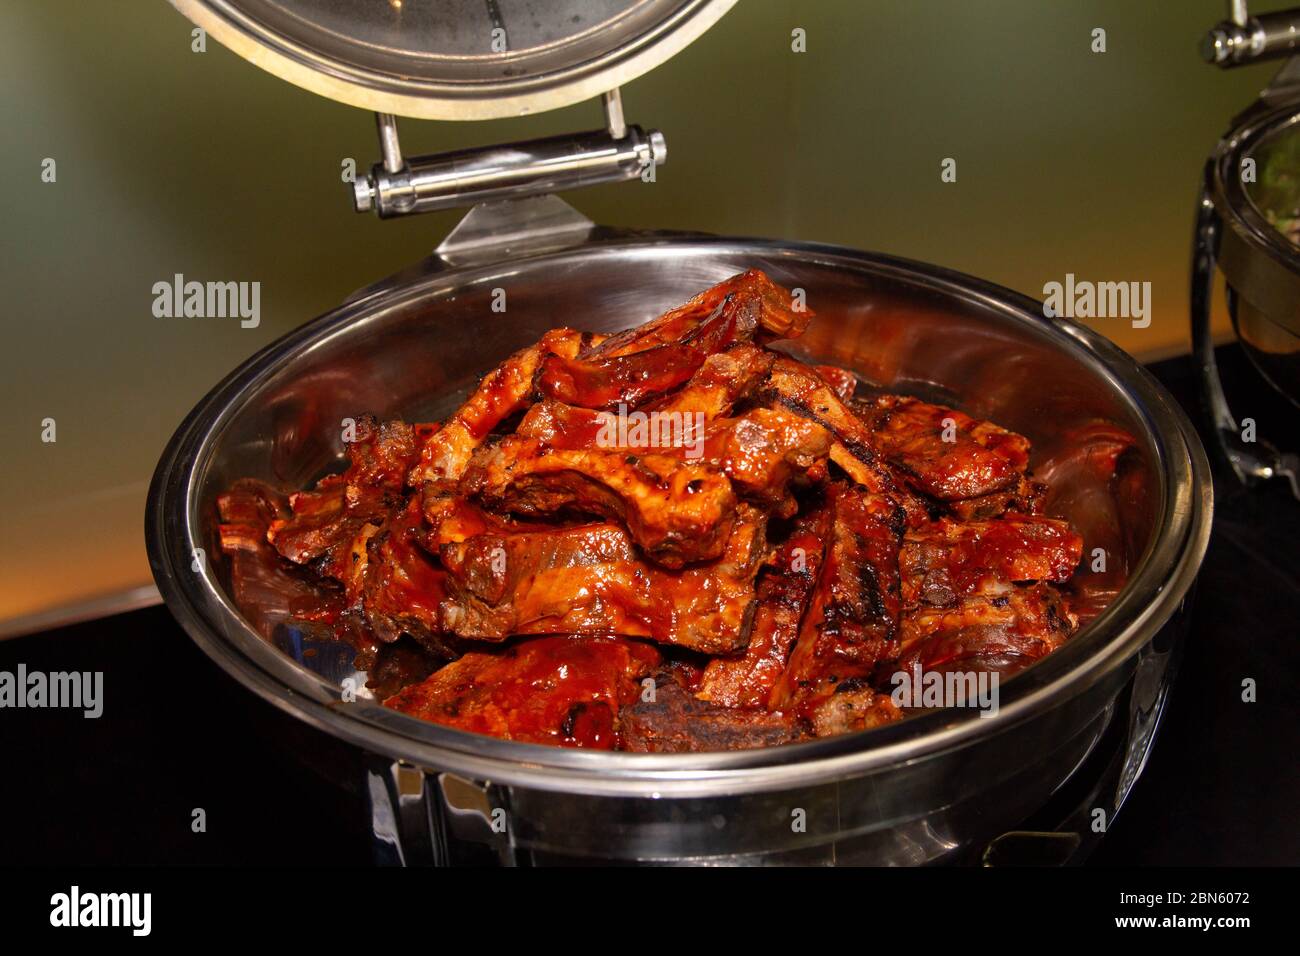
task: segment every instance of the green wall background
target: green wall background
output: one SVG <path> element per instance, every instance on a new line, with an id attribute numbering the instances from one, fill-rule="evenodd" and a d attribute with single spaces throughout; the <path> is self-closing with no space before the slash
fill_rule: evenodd
<path id="1" fill-rule="evenodd" d="M 459 217 L 454 213 L 383 222 L 353 213 L 338 171 L 345 156 L 364 168 L 377 157 L 372 116 L 285 84 L 211 42 L 203 55 L 190 52 L 190 24 L 161 0 L 0 0 L 0 160 L 8 178 L 0 194 L 4 347 L 0 352 L 3 509 L 0 513 L 0 620 L 149 583 L 141 536 L 145 489 L 158 455 L 179 420 L 213 383 L 263 344 L 431 250 Z M 1233 114 L 1248 104 L 1276 67 L 1222 73 L 1199 62 L 1197 40 L 1224 12 L 1221 0 L 743 0 L 712 30 L 671 62 L 623 88 L 628 120 L 665 131 L 671 154 L 656 183 L 598 187 L 566 197 L 600 223 L 831 241 L 936 262 L 1040 296 L 1043 283 L 1064 275 L 1153 282 L 1154 322 L 1146 331 L 1103 320 L 1096 327 L 1144 357 L 1186 348 L 1187 267 L 1193 202 L 1202 162 Z M 222 320 L 156 320 L 151 314 L 152 284 L 179 271 L 192 278 L 261 281 L 263 322 L 255 330 Z M 543 115 L 481 124 L 403 123 L 403 149 L 413 154 L 599 126 L 595 102 Z M 947 155 L 958 159 L 958 182 L 941 184 L 938 163 Z M 41 183 L 40 164 L 48 156 L 57 161 L 57 183 Z M 58 443 L 40 442 L 40 421 L 56 418 Z M 1094 27 L 1107 29 L 1107 53 L 1089 51 Z M 793 27 L 807 30 L 807 53 L 790 52 Z"/>

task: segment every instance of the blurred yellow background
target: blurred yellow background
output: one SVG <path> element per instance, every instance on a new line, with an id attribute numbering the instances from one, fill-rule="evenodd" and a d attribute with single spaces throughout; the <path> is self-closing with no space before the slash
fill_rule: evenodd
<path id="1" fill-rule="evenodd" d="M 0 195 L 3 241 L 3 501 L 0 517 L 0 633 L 36 623 L 13 619 L 150 584 L 142 531 L 146 485 L 167 438 L 195 402 L 222 376 L 265 343 L 429 252 L 458 219 L 459 211 L 386 222 L 352 212 L 339 163 L 351 156 L 363 170 L 378 157 L 372 116 L 281 82 L 210 41 L 206 53 L 190 52 L 190 24 L 161 0 L 2 0 L 0 12 L 0 156 L 9 178 Z M 1186 350 L 1188 264 L 1193 205 L 1202 163 L 1220 134 L 1269 79 L 1276 64 L 1223 73 L 1198 60 L 1198 38 L 1225 14 L 1221 0 L 821 0 L 803 3 L 743 0 L 709 33 L 667 64 L 623 88 L 628 120 L 665 131 L 670 155 L 653 188 L 631 184 L 595 187 L 565 197 L 598 223 L 835 242 L 938 263 L 1041 297 L 1044 283 L 1065 277 L 1152 282 L 1154 322 L 1136 331 L 1124 320 L 1097 320 L 1093 325 L 1142 358 Z M 151 287 L 178 272 L 192 278 L 262 282 L 262 323 L 253 330 L 232 321 L 155 319 Z M 599 127 L 600 111 L 594 102 L 524 119 L 463 124 L 402 122 L 403 150 L 413 154 Z M 942 158 L 957 159 L 957 183 L 939 181 Z M 1107 53 L 1090 52 L 1091 30 L 1107 30 Z M 794 27 L 807 31 L 807 53 L 790 52 Z M 57 420 L 57 443 L 39 440 L 44 418 Z M 56 159 L 57 182 L 40 181 L 45 158 Z"/>

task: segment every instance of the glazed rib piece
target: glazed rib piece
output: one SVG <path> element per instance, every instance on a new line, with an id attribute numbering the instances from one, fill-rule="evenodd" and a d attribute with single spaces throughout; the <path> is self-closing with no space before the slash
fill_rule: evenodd
<path id="1" fill-rule="evenodd" d="M 575 359 L 556 354 L 544 360 L 537 382 L 541 395 L 588 408 L 612 408 L 622 403 L 631 407 L 686 382 L 710 355 L 752 339 L 762 330 L 768 338 L 798 336 L 813 314 L 796 309 L 789 293 L 772 283 L 762 272 L 751 271 L 729 279 L 702 294 L 682 308 L 668 313 L 635 334 L 614 337 Z"/>
<path id="2" fill-rule="evenodd" d="M 462 483 L 462 491 L 496 510 L 532 517 L 569 513 L 602 517 L 624 522 L 632 538 L 658 564 L 677 569 L 689 563 L 715 559 L 721 555 L 734 519 L 736 499 L 728 478 L 696 462 L 658 453 L 637 454 L 617 448 L 596 448 L 547 450 L 535 439 L 511 436 L 479 453 Z"/>
<path id="3" fill-rule="evenodd" d="M 548 400 L 534 406 L 521 422 L 515 436 L 537 439 L 539 451 L 575 451 L 600 449 L 610 453 L 610 461 L 618 469 L 629 465 L 629 457 L 662 456 L 701 467 L 728 478 L 736 492 L 785 516 L 793 512 L 794 504 L 787 491 L 791 483 L 824 462 L 830 449 L 831 437 L 824 428 L 783 408 L 756 407 L 735 418 L 706 421 L 703 413 L 678 413 L 680 417 L 651 417 L 635 412 L 636 421 Z M 471 491 L 479 490 L 480 473 L 474 471 L 464 486 Z M 506 476 L 520 473 L 513 460 L 497 475 Z M 645 505 L 639 501 L 633 505 L 640 510 Z"/>
<path id="4" fill-rule="evenodd" d="M 444 627 L 462 637 L 498 641 L 512 634 L 567 633 L 615 633 L 646 638 L 710 654 L 734 652 L 744 647 L 748 639 L 755 578 L 765 556 L 764 514 L 742 504 L 720 560 L 675 571 L 656 567 L 640 557 L 628 533 L 616 523 L 599 523 L 545 531 L 489 532 L 441 546 L 440 558 L 447 571 L 447 595 L 443 616 Z"/>
<path id="5" fill-rule="evenodd" d="M 922 492 L 941 501 L 981 498 L 1016 484 L 1027 470 L 1029 444 L 1023 437 L 985 421 L 976 420 L 956 410 L 901 396 L 880 396 L 857 407 L 869 430 L 868 443 L 905 475 L 909 483 Z"/>
<path id="6" fill-rule="evenodd" d="M 575 357 L 589 338 L 571 329 L 562 328 L 549 331 L 538 344 L 517 352 L 485 377 L 471 396 L 442 426 L 423 447 L 419 461 L 409 472 L 408 483 L 417 488 L 427 483 L 441 484 L 458 480 L 468 465 L 474 451 L 501 422 L 526 408 L 534 394 L 534 380 L 541 365 L 548 356 Z"/>
<path id="7" fill-rule="evenodd" d="M 775 360 L 768 380 L 761 391 L 771 403 L 783 406 L 824 426 L 832 432 L 846 451 L 862 465 L 870 483 L 862 482 L 874 493 L 883 494 L 893 490 L 893 482 L 881 466 L 870 442 L 870 430 L 865 422 L 848 407 L 833 388 L 814 369 L 782 355 Z"/>
<path id="8" fill-rule="evenodd" d="M 350 606 L 361 614 L 373 634 L 381 641 L 391 643 L 406 633 L 443 658 L 455 655 L 455 645 L 441 626 L 438 613 L 445 598 L 445 572 L 418 542 L 424 533 L 420 502 L 414 495 L 404 509 L 382 527 L 367 525 L 367 532 L 358 537 L 352 552 L 353 573 L 346 585 Z"/>
<path id="9" fill-rule="evenodd" d="M 905 508 L 909 525 L 916 526 L 930 517 L 934 509 L 903 485 L 967 518 L 991 517 L 1013 507 L 1033 512 L 1042 488 L 1028 479 L 1028 442 L 1022 436 L 948 408 L 901 396 L 886 395 L 847 404 L 823 376 L 837 377 L 823 367 L 819 372 L 790 359 L 777 359 L 766 387 L 771 398 L 829 428 L 838 439 L 829 456 L 853 481 L 876 493 L 889 496 Z M 848 380 L 840 380 L 841 389 L 847 389 Z"/>
<path id="10" fill-rule="evenodd" d="M 826 490 L 832 520 L 821 572 L 789 661 L 772 697 L 774 706 L 791 709 L 808 719 L 824 699 L 836 693 L 838 684 L 849 679 L 866 680 L 881 659 L 893 655 L 897 647 L 900 601 L 898 558 L 904 523 L 903 513 L 891 500 L 854 486 L 832 485 Z"/>
<path id="11" fill-rule="evenodd" d="M 553 525 L 522 521 L 488 511 L 464 497 L 444 496 L 423 497 L 424 533 L 421 540 L 426 550 L 435 555 L 448 543 L 460 542 L 487 532 L 512 533 L 531 530 L 540 531 L 556 531 Z"/>
<path id="12" fill-rule="evenodd" d="M 1009 513 L 992 521 L 961 523 L 946 519 L 907 534 L 900 561 L 905 609 L 901 626 L 900 671 L 919 666 L 923 671 L 980 670 L 1009 674 L 1059 647 L 1077 627 L 1078 620 L 1061 596 L 1048 582 L 1069 580 L 1081 556 L 1082 540 L 1063 520 Z"/>
<path id="13" fill-rule="evenodd" d="M 382 518 L 387 510 L 379 500 L 378 507 L 363 507 L 354 511 L 348 508 L 346 482 L 342 475 L 334 475 L 321 480 L 314 490 L 294 493 L 288 497 L 291 515 L 274 519 L 266 534 L 270 542 L 282 556 L 299 564 L 306 564 L 331 554 L 339 547 L 345 547 L 364 523 L 372 518 Z"/>
<path id="14" fill-rule="evenodd" d="M 1068 580 L 1082 555 L 1082 539 L 1062 520 L 1012 513 L 991 521 L 961 522 L 945 518 L 907 533 L 900 559 L 903 604 L 910 607 L 921 604 L 946 607 L 966 595 L 997 590 L 1001 585 L 1013 582 Z"/>
<path id="15" fill-rule="evenodd" d="M 848 403 L 854 398 L 858 383 L 858 379 L 853 372 L 836 366 L 824 365 L 818 365 L 813 368 L 818 375 L 833 391 L 842 401 Z"/>
<path id="16" fill-rule="evenodd" d="M 789 491 L 792 484 L 803 481 L 808 472 L 818 468 L 823 475 L 832 440 L 830 433 L 820 425 L 779 408 L 754 408 L 738 418 L 721 420 L 707 430 L 703 450 L 703 461 L 710 467 L 726 475 L 741 495 L 764 506 L 774 514 L 787 517 L 793 514 L 797 506 Z"/>
<path id="17" fill-rule="evenodd" d="M 348 444 L 349 466 L 343 473 L 323 479 L 314 491 L 289 496 L 291 515 L 271 521 L 265 537 L 282 556 L 343 584 L 342 600 L 330 622 L 345 632 L 363 628 L 366 637 L 390 644 L 405 633 L 445 658 L 453 653 L 437 622 L 443 573 L 417 543 L 424 528 L 418 499 L 403 495 L 404 477 L 418 455 L 421 444 L 436 432 L 436 426 L 391 421 L 380 425 L 369 415 L 357 419 L 355 440 Z M 317 610 L 315 618 L 327 617 Z"/>
<path id="18" fill-rule="evenodd" d="M 618 743 L 618 715 L 621 708 L 636 698 L 641 690 L 638 681 L 657 666 L 661 656 L 648 644 L 611 637 L 544 637 L 520 641 L 493 652 L 471 652 L 384 701 L 387 706 L 432 722 L 510 740 L 595 749 L 614 749 Z"/>
<path id="19" fill-rule="evenodd" d="M 537 379 L 538 389 L 543 396 L 590 408 L 613 408 L 620 404 L 634 406 L 651 397 L 665 392 L 685 382 L 710 354 L 720 351 L 737 342 L 748 340 L 757 328 L 753 305 L 728 296 L 703 323 L 678 342 L 663 344 L 643 351 L 606 358 L 568 358 L 552 355 L 545 359 Z"/>
<path id="20" fill-rule="evenodd" d="M 836 440 L 830 448 L 829 457 L 857 484 L 874 494 L 888 497 L 902 507 L 909 525 L 929 519 L 930 511 L 925 502 L 909 492 L 898 482 L 872 446 L 868 424 L 842 399 L 835 389 L 814 369 L 787 357 L 778 357 L 774 362 L 768 381 L 759 391 L 765 400 L 822 425 L 832 433 Z"/>
<path id="21" fill-rule="evenodd" d="M 945 503 L 946 510 L 959 519 L 967 521 L 980 521 L 996 517 L 1010 511 L 1025 514 L 1039 514 L 1042 510 L 1045 487 L 1042 483 L 1031 478 L 1027 473 L 1021 475 L 1011 484 L 999 491 L 971 498 L 950 501 Z"/>
<path id="22" fill-rule="evenodd" d="M 773 352 L 748 343 L 737 345 L 725 351 L 709 356 L 680 390 L 647 405 L 646 410 L 687 414 L 703 413 L 706 422 L 729 414 L 736 404 L 749 398 L 760 388 L 768 376 L 776 357 Z"/>
<path id="23" fill-rule="evenodd" d="M 812 736 L 823 737 L 865 730 L 902 719 L 903 713 L 893 700 L 889 693 L 878 691 L 863 678 L 848 678 L 832 687 L 824 688 L 822 693 L 808 696 L 800 713 L 804 722 Z"/>
<path id="24" fill-rule="evenodd" d="M 908 527 L 920 527 L 942 513 L 940 506 L 935 502 L 911 491 L 887 463 L 877 460 L 869 464 L 860 457 L 851 452 L 842 442 L 836 441 L 831 446 L 828 457 L 851 481 L 865 489 L 889 498 L 901 507 Z"/>
<path id="25" fill-rule="evenodd" d="M 689 752 L 748 749 L 796 742 L 804 736 L 801 726 L 783 714 L 769 712 L 763 709 L 723 707 L 698 699 L 671 678 L 657 679 L 653 700 L 647 700 L 644 694 L 621 713 L 622 749 L 635 752 Z"/>
<path id="26" fill-rule="evenodd" d="M 348 577 L 348 556 L 354 540 L 367 524 L 378 525 L 406 503 L 403 488 L 405 475 L 419 453 L 419 445 L 436 432 L 436 425 L 409 425 L 398 420 L 380 424 L 371 416 L 360 416 L 355 423 L 355 438 L 346 446 L 350 465 L 343 473 L 322 479 L 313 491 L 293 493 L 288 498 L 291 515 L 271 521 L 266 537 L 280 554 L 299 565 L 317 563 L 320 572 L 339 581 Z"/>
<path id="27" fill-rule="evenodd" d="M 790 534 L 761 573 L 756 592 L 757 604 L 749 643 L 743 655 L 734 658 L 718 657 L 708 662 L 696 691 L 697 698 L 727 707 L 766 707 L 779 705 L 772 697 L 783 672 L 821 569 L 824 545 L 831 525 L 831 508 L 820 505 L 799 518 Z"/>
<path id="28" fill-rule="evenodd" d="M 518 633 L 627 633 L 633 628 L 622 609 L 634 602 L 626 591 L 636 585 L 640 569 L 629 535 L 616 523 L 599 523 L 544 531 L 507 533 L 487 532 L 441 546 L 440 558 L 449 575 L 449 594 L 443 613 L 444 626 L 464 637 L 497 641 Z"/>
<path id="29" fill-rule="evenodd" d="M 587 360 L 609 359 L 646 351 L 659 346 L 679 342 L 696 330 L 709 316 L 713 314 L 727 297 L 755 280 L 754 274 L 748 272 L 735 275 L 701 292 L 682 305 L 668 310 L 656 318 L 613 335 L 601 342 L 583 350 L 580 357 Z"/>
<path id="30" fill-rule="evenodd" d="M 896 669 L 906 671 L 918 664 L 924 672 L 957 670 L 999 672 L 1007 676 L 1060 647 L 1076 629 L 1078 622 L 1059 592 L 1046 582 L 1026 586 L 1006 585 L 1002 593 L 966 595 L 953 605 L 941 607 L 921 606 L 905 614 L 901 627 L 902 649 Z"/>
<path id="31" fill-rule="evenodd" d="M 696 328 L 730 295 L 759 302 L 756 318 L 764 340 L 795 338 L 803 332 L 814 313 L 807 309 L 797 310 L 789 291 L 772 282 L 761 270 L 749 270 L 724 280 L 657 318 L 613 336 L 585 351 L 582 358 L 611 358 L 647 350 L 656 346 L 680 341 Z"/>

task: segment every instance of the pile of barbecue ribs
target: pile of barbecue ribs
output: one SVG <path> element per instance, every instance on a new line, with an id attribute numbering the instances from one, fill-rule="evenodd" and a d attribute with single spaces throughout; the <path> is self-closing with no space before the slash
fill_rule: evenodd
<path id="1" fill-rule="evenodd" d="M 221 538 L 238 601 L 254 601 L 277 588 L 296 622 L 323 626 L 359 647 L 374 690 L 389 706 L 436 723 L 519 741 L 634 751 L 721 750 L 771 745 L 869 728 L 904 716 L 890 695 L 892 673 L 923 671 L 1013 671 L 1057 649 L 1079 625 L 1057 583 L 1068 581 L 1080 559 L 1082 541 L 1067 523 L 1040 515 L 1043 487 L 1029 477 L 1027 439 L 956 410 L 865 388 L 847 370 L 803 364 L 767 346 L 800 335 L 813 315 L 759 270 L 732 277 L 652 321 L 610 337 L 557 328 L 489 373 L 461 408 L 440 425 L 360 419 L 346 470 L 287 497 L 247 479 L 220 498 Z M 610 428 L 618 418 L 637 415 L 650 428 Z M 655 429 L 655 421 L 693 427 Z"/>

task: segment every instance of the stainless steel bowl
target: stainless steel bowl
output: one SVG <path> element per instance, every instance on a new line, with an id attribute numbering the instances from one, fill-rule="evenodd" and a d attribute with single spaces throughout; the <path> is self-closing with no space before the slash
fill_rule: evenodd
<path id="1" fill-rule="evenodd" d="M 1098 805 L 1113 815 L 1142 766 L 1160 710 L 1176 643 L 1169 628 L 1188 595 L 1208 540 L 1212 493 L 1206 460 L 1187 418 L 1147 372 L 1103 337 L 1067 321 L 1044 319 L 1038 302 L 939 267 L 824 245 L 666 234 L 598 235 L 573 247 L 532 253 L 514 248 L 508 261 L 452 266 L 437 256 L 364 292 L 264 349 L 217 386 L 178 428 L 154 475 L 146 520 L 151 567 L 171 611 L 203 650 L 246 686 L 303 721 L 397 763 L 372 779 L 378 830 L 400 847 L 417 830 L 439 860 L 461 839 L 483 842 L 507 860 L 598 859 L 671 861 L 928 862 L 971 852 L 1024 821 L 1093 753 L 1106 726 L 1125 724 L 1119 772 Z M 232 601 L 214 540 L 215 496 L 235 478 L 250 476 L 287 488 L 301 487 L 337 463 L 340 419 L 366 411 L 418 421 L 445 415 L 485 369 L 556 324 L 610 330 L 638 323 L 729 274 L 759 266 L 785 285 L 803 288 L 819 317 L 794 349 L 802 355 L 851 367 L 870 382 L 945 399 L 1024 433 L 1035 443 L 1035 468 L 1056 475 L 1052 509 L 1072 519 L 1112 562 L 1095 586 L 1127 578 L 1117 597 L 1064 648 L 1002 685 L 1000 711 L 992 719 L 950 709 L 866 732 L 765 750 L 683 755 L 581 752 L 498 740 L 422 722 L 368 700 L 342 701 L 337 670 L 325 677 L 282 653 L 264 636 L 278 626 L 273 613 L 250 621 Z M 1073 455 L 1079 429 L 1100 424 L 1127 430 L 1137 440 L 1122 482 L 1091 482 Z M 507 313 L 489 308 L 497 288 L 506 289 Z M 209 556 L 193 572 L 195 548 Z"/>
<path id="2" fill-rule="evenodd" d="M 1300 153 L 1300 58 L 1290 63 L 1256 103 L 1238 116 L 1207 162 L 1198 206 L 1193 242 L 1191 313 L 1194 353 L 1198 361 L 1200 390 L 1219 453 L 1245 484 L 1281 477 L 1289 480 L 1294 495 L 1300 500 L 1300 457 L 1294 449 L 1274 446 L 1262 436 L 1246 441 L 1219 379 L 1210 325 L 1214 285 L 1220 272 L 1224 276 L 1228 309 L 1239 343 L 1263 377 L 1295 404 L 1300 403 L 1300 248 L 1279 227 L 1300 216 L 1297 159 Z M 1293 185 L 1288 189 L 1265 180 L 1283 177 Z"/>
<path id="3" fill-rule="evenodd" d="M 1293 218 L 1300 213 L 1293 205 L 1286 209 L 1270 208 L 1261 178 L 1278 175 L 1278 166 L 1284 163 L 1293 182 L 1300 174 L 1295 166 L 1300 128 L 1300 108 L 1294 102 L 1284 107 L 1259 113 L 1237 127 L 1220 143 L 1208 171 L 1210 196 L 1222 223 L 1217 260 L 1233 292 L 1231 316 L 1243 348 L 1268 380 L 1293 402 L 1300 403 L 1300 246 L 1285 236 L 1276 220 L 1279 215 Z M 1246 160 L 1255 164 L 1250 181 L 1243 181 L 1243 164 Z M 1298 186 L 1287 200 L 1293 204 L 1300 191 Z"/>

